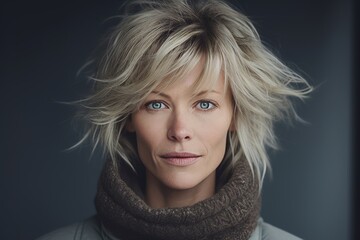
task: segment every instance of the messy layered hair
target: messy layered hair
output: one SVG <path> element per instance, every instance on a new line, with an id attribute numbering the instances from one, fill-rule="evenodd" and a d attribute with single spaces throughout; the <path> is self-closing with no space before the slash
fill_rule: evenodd
<path id="1" fill-rule="evenodd" d="M 138 158 L 135 139 L 130 137 L 126 129 L 127 122 L 132 113 L 138 109 L 148 95 L 156 88 L 180 80 L 197 65 L 200 60 L 204 62 L 202 72 L 195 85 L 212 84 L 223 74 L 225 82 L 231 91 L 234 105 L 233 121 L 235 130 L 229 131 L 225 155 L 221 165 L 224 176 L 230 173 L 235 162 L 244 159 L 249 163 L 254 175 L 261 183 L 266 171 L 270 166 L 267 152 L 267 148 L 276 148 L 276 139 L 274 133 L 274 122 L 289 116 L 297 116 L 290 98 L 305 98 L 311 90 L 311 86 L 300 76 L 285 65 L 264 46 L 255 28 L 248 18 L 224 2 L 215 0 L 163 0 L 155 1 L 134 1 L 128 5 L 126 13 L 120 17 L 120 23 L 113 28 L 103 44 L 102 53 L 96 57 L 94 71 L 90 79 L 94 80 L 94 88 L 90 95 L 79 102 L 84 108 L 83 116 L 88 123 L 83 141 L 88 138 L 94 140 L 94 147 L 100 146 L 113 161 L 124 161 L 137 172 L 134 160 Z"/>

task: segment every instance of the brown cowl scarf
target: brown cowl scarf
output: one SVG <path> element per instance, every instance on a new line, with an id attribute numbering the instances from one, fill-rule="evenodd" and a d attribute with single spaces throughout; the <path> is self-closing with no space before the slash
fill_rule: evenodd
<path id="1" fill-rule="evenodd" d="M 260 199 L 258 192 L 258 184 L 254 179 L 247 161 L 242 160 L 237 163 L 233 173 L 228 182 L 221 187 L 214 196 L 188 207 L 178 208 L 169 208 L 155 209 L 151 208 L 144 202 L 139 185 L 135 176 L 131 176 L 130 172 L 125 166 L 119 167 L 110 160 L 108 160 L 105 165 L 100 179 L 95 202 L 99 218 L 106 229 L 119 239 L 135 239 L 139 240 L 144 239 L 217 239 L 231 239 L 247 240 L 255 229 L 259 215 Z"/>

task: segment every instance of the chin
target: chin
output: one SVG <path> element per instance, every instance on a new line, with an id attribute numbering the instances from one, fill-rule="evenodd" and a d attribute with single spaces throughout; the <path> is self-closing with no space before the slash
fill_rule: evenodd
<path id="1" fill-rule="evenodd" d="M 174 175 L 168 177 L 162 181 L 164 185 L 171 189 L 178 190 L 187 190 L 192 189 L 198 187 L 203 183 L 205 179 L 200 179 L 197 177 L 185 174 L 181 174 L 181 175 L 174 176 Z"/>
<path id="2" fill-rule="evenodd" d="M 187 182 L 170 181 L 172 182 L 169 182 L 165 183 L 166 186 L 171 189 L 180 191 L 183 190 L 187 190 L 195 188 L 198 184 L 197 182 L 185 181 Z"/>

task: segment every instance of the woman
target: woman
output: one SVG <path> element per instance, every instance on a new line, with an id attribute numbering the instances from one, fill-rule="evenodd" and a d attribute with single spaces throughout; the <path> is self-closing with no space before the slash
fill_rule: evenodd
<path id="1" fill-rule="evenodd" d="M 128 10 L 119 25 L 112 30 L 103 47 L 102 54 L 95 62 L 96 70 L 92 78 L 95 82 L 94 90 L 87 99 L 79 102 L 85 109 L 83 115 L 89 124 L 84 139 L 92 138 L 96 146 L 101 145 L 108 158 L 101 176 L 95 202 L 98 215 L 82 222 L 46 235 L 43 239 L 299 239 L 292 235 L 263 222 L 259 216 L 260 206 L 260 191 L 264 176 L 269 164 L 266 147 L 276 147 L 273 125 L 274 121 L 295 113 L 289 97 L 303 98 L 312 90 L 306 81 L 283 64 L 263 46 L 254 27 L 246 17 L 223 2 L 214 0 L 204 1 L 169 0 L 165 1 L 139 1 L 128 5 Z"/>

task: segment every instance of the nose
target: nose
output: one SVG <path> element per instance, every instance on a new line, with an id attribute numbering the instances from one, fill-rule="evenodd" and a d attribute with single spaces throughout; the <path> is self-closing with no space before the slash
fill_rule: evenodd
<path id="1" fill-rule="evenodd" d="M 188 114 L 182 114 L 178 113 L 178 114 L 174 113 L 169 123 L 168 134 L 167 132 L 168 138 L 169 140 L 178 142 L 182 142 L 191 140 L 193 137 L 193 132 L 191 126 L 191 121 L 187 115 Z"/>

